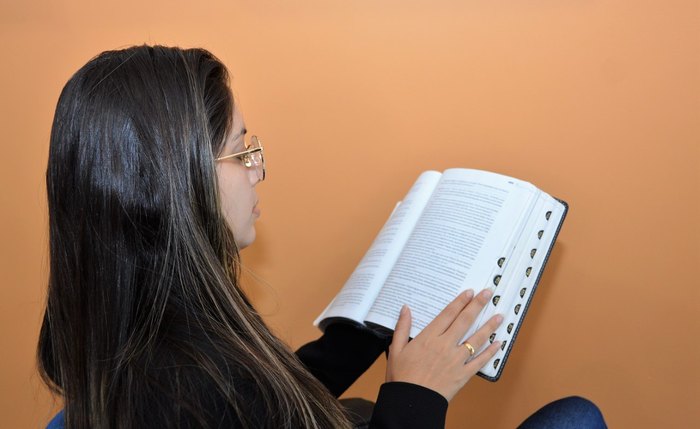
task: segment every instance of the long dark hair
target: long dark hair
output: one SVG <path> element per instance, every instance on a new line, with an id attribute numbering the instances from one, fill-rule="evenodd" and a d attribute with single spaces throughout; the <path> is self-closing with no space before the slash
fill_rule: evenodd
<path id="1" fill-rule="evenodd" d="M 348 427 L 338 402 L 302 365 L 291 351 L 270 332 L 240 289 L 238 281 L 239 256 L 233 236 L 221 213 L 214 162 L 232 125 L 233 100 L 225 67 L 210 53 L 201 49 L 140 46 L 105 52 L 92 59 L 69 80 L 59 98 L 52 129 L 47 174 L 50 239 L 50 269 L 47 304 L 38 347 L 39 368 L 46 383 L 64 398 L 66 426 L 72 428 L 215 426 L 229 412 L 246 427 Z M 246 405 L 257 400 L 257 410 L 269 410 L 263 420 Z"/>

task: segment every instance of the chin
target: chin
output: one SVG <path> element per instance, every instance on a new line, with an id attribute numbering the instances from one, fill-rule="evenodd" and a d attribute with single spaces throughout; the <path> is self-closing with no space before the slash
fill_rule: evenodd
<path id="1" fill-rule="evenodd" d="M 254 242 L 256 237 L 256 233 L 255 229 L 252 229 L 252 230 L 246 237 L 236 241 L 237 246 L 239 250 L 245 249 L 249 246 Z"/>

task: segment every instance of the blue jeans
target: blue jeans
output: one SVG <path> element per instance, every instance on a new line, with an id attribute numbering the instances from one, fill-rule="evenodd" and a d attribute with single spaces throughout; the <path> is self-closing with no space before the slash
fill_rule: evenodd
<path id="1" fill-rule="evenodd" d="M 573 396 L 557 400 L 546 405 L 541 408 L 525 420 L 517 429 L 606 429 L 607 427 L 602 415 L 597 406 L 590 401 L 581 397 Z"/>

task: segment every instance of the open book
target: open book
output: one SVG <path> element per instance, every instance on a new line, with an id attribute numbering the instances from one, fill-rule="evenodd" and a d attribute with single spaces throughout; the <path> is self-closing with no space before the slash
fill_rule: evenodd
<path id="1" fill-rule="evenodd" d="M 431 171 L 422 173 L 403 200 L 396 207 L 365 255 L 338 294 L 313 324 L 322 329 L 334 322 L 347 322 L 361 324 L 382 335 L 391 333 L 395 327 L 402 304 L 408 304 L 412 312 L 411 338 L 415 337 L 450 302 L 462 291 L 472 288 L 476 294 L 484 288 L 493 288 L 494 294 L 491 303 L 485 307 L 463 339 L 467 339 L 494 314 L 499 313 L 505 317 L 499 329 L 490 336 L 490 341 L 503 340 L 501 350 L 479 371 L 479 375 L 494 382 L 500 377 L 568 209 L 567 203 L 554 198 L 527 182 L 494 173 L 468 169 L 450 169 L 442 173 Z M 477 353 L 487 347 L 488 341 Z"/>

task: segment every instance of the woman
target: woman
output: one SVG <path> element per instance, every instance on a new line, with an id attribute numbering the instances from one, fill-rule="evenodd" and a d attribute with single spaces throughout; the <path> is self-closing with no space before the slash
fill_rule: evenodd
<path id="1" fill-rule="evenodd" d="M 352 427 L 345 410 L 335 399 L 387 349 L 387 343 L 350 326 L 330 326 L 320 339 L 301 348 L 296 354 L 270 332 L 239 286 L 239 250 L 254 242 L 258 203 L 255 186 L 265 178 L 263 151 L 254 136 L 245 145 L 246 127 L 229 89 L 226 68 L 205 50 L 142 46 L 101 53 L 70 78 L 59 99 L 52 129 L 47 178 L 50 231 L 50 270 L 48 300 L 39 342 L 39 365 L 46 383 L 65 401 L 65 410 L 53 423 L 71 428 L 118 427 L 206 427 L 335 428 Z M 488 299 L 486 291 L 475 298 L 466 293 L 457 298 L 415 339 L 409 343 L 410 311 L 403 309 L 388 355 L 387 382 L 380 388 L 370 428 L 443 427 L 448 402 L 498 348 L 497 342 L 476 356 L 457 343 Z M 501 321 L 496 317 L 468 341 L 477 350 Z"/>

